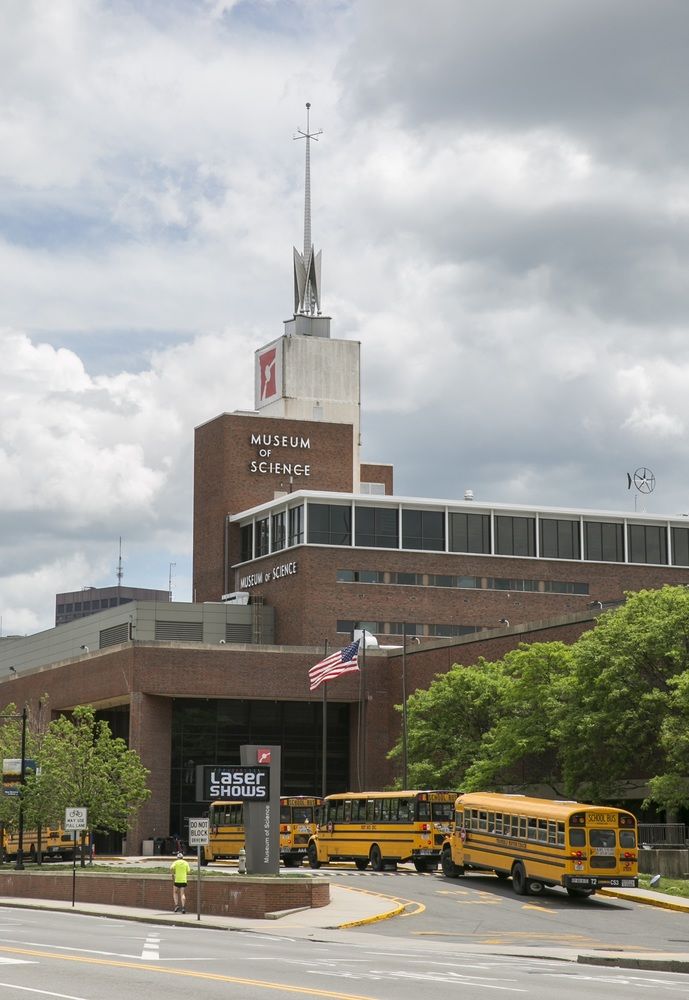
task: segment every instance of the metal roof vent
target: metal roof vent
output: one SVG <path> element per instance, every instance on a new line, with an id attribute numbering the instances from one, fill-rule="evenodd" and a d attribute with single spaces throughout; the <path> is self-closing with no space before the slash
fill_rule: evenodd
<path id="1" fill-rule="evenodd" d="M 464 500 L 467 501 L 473 501 L 474 499 L 474 494 L 473 490 L 467 488 L 464 492 Z"/>

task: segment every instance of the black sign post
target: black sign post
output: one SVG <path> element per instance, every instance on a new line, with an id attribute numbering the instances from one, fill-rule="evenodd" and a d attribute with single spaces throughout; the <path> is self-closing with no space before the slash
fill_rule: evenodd
<path id="1" fill-rule="evenodd" d="M 279 833 L 281 750 L 280 746 L 267 746 L 245 745 L 240 747 L 240 758 L 243 764 L 272 773 L 275 779 L 270 786 L 270 794 L 260 798 L 256 796 L 244 800 L 246 857 L 246 866 L 247 874 L 260 875 L 279 875 Z"/>

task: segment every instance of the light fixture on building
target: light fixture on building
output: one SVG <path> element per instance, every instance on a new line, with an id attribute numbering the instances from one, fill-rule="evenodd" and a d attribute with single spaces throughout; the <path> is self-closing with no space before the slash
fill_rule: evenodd
<path id="1" fill-rule="evenodd" d="M 10 678 L 16 678 L 17 674 L 17 669 L 13 666 L 9 666 L 9 670 Z"/>
<path id="2" fill-rule="evenodd" d="M 81 650 L 87 653 L 90 652 L 89 647 L 86 645 L 82 644 L 80 647 Z"/>
<path id="3" fill-rule="evenodd" d="M 508 619 L 504 618 L 499 619 L 499 624 L 509 627 L 510 623 Z"/>

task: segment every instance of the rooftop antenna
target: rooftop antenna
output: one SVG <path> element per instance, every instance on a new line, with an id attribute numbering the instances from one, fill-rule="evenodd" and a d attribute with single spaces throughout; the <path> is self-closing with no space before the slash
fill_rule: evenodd
<path id="1" fill-rule="evenodd" d="M 119 555 L 117 568 L 116 573 L 117 582 L 117 586 L 120 587 L 122 583 L 123 574 L 122 553 L 122 539 L 120 535 L 119 540 Z"/>
<path id="2" fill-rule="evenodd" d="M 321 274 L 321 250 L 315 255 L 311 233 L 311 194 L 310 171 L 310 140 L 318 141 L 318 137 L 322 134 L 322 130 L 310 132 L 310 110 L 311 104 L 306 102 L 306 131 L 299 129 L 293 139 L 305 138 L 305 186 L 303 255 L 293 247 L 294 267 L 294 312 L 309 315 L 321 315 L 320 296 Z"/>

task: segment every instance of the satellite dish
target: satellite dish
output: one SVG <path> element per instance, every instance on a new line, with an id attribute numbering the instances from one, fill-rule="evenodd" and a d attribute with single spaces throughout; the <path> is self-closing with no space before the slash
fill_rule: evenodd
<path id="1" fill-rule="evenodd" d="M 656 482 L 653 472 L 649 468 L 642 467 L 635 470 L 633 477 L 633 483 L 638 492 L 645 494 L 649 494 L 653 492 L 655 488 Z"/>

